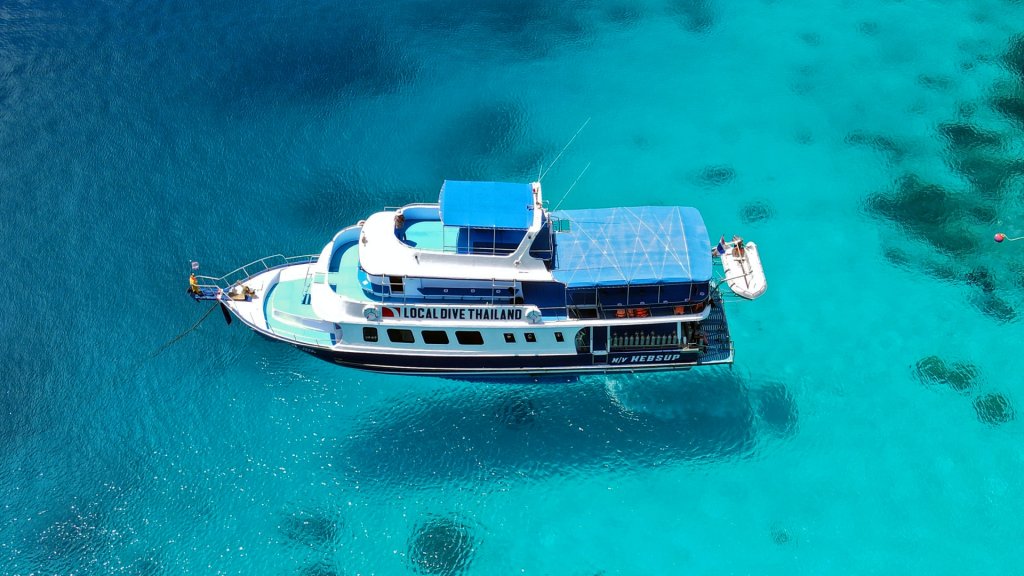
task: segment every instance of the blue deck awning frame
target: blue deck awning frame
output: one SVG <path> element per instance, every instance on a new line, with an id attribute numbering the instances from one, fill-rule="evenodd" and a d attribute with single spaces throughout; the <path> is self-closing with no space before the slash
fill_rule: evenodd
<path id="1" fill-rule="evenodd" d="M 493 228 L 523 230 L 528 229 L 533 222 L 533 190 L 531 184 L 495 182 L 457 181 L 444 181 L 439 200 L 441 219 L 445 226 L 476 228 Z"/>
<path id="2" fill-rule="evenodd" d="M 556 255 L 552 277 L 570 288 L 699 282 L 709 282 L 712 276 L 711 246 L 706 227 L 699 211 L 693 207 L 670 206 L 644 206 L 603 209 L 568 210 L 552 213 L 552 218 L 567 219 L 571 222 L 570 231 L 557 233 L 555 237 Z"/>

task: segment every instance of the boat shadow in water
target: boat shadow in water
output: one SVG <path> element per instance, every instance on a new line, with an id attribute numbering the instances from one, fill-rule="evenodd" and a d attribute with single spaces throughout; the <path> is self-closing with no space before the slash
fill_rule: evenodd
<path id="1" fill-rule="evenodd" d="M 689 373 L 588 377 L 573 385 L 467 386 L 404 398 L 368 416 L 356 426 L 337 458 L 352 482 L 423 487 L 442 483 L 542 478 L 601 470 L 620 473 L 681 462 L 713 463 L 755 455 L 763 444 L 796 434 L 799 411 L 786 387 L 782 383 L 752 380 L 724 369 Z"/>

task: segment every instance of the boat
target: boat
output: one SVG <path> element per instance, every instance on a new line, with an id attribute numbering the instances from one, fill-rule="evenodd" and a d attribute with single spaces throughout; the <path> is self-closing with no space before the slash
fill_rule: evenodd
<path id="1" fill-rule="evenodd" d="M 757 246 L 754 242 L 744 242 L 738 238 L 731 243 L 725 243 L 726 247 L 725 251 L 716 251 L 720 257 L 725 276 L 725 280 L 733 293 L 745 299 L 752 300 L 764 294 L 767 288 L 767 283 Z"/>
<path id="2" fill-rule="evenodd" d="M 337 232 L 317 254 L 293 257 L 278 255 L 262 258 L 221 277 L 192 275 L 189 292 L 198 301 L 215 301 L 254 332 L 338 365 L 386 373 L 419 374 L 465 379 L 571 376 L 594 373 L 676 370 L 733 363 L 734 351 L 719 286 L 712 278 L 712 250 L 703 218 L 697 208 L 680 206 L 646 206 L 550 211 L 545 206 L 540 183 L 444 181 L 437 203 L 419 203 L 381 211 Z"/>

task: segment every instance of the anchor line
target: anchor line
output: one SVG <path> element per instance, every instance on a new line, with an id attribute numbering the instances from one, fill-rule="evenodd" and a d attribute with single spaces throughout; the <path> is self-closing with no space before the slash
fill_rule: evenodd
<path id="1" fill-rule="evenodd" d="M 212 306 L 202 317 L 189 328 L 180 334 L 171 339 L 156 350 L 149 358 L 154 358 L 163 352 L 172 345 L 179 341 L 195 329 L 212 313 L 214 309 L 218 307 L 221 304 L 218 302 Z"/>

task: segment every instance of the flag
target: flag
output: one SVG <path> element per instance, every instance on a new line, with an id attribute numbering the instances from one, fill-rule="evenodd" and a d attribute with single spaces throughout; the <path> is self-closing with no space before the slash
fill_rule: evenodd
<path id="1" fill-rule="evenodd" d="M 192 261 L 191 264 L 191 269 L 194 271 L 199 269 L 199 262 L 197 261 Z"/>
<path id="2" fill-rule="evenodd" d="M 719 256 L 724 255 L 727 251 L 724 235 L 723 235 L 720 240 L 716 248 L 716 251 Z"/>

